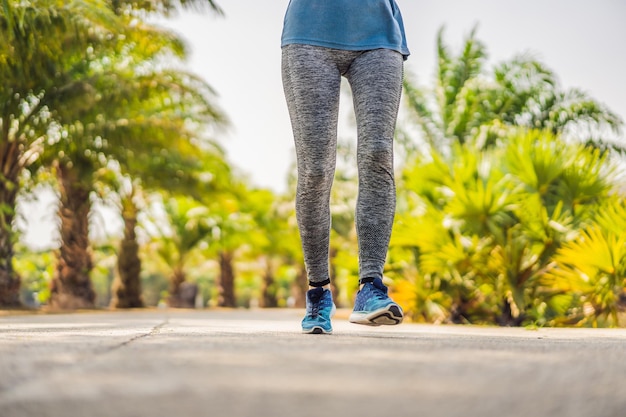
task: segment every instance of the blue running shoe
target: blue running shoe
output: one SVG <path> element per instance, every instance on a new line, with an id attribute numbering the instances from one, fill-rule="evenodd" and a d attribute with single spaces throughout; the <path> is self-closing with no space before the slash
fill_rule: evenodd
<path id="1" fill-rule="evenodd" d="M 388 289 L 383 283 L 381 279 L 377 278 L 372 282 L 365 283 L 363 287 L 358 293 L 355 302 L 355 307 L 348 320 L 353 323 L 375 326 L 384 325 L 393 325 L 400 324 L 403 319 L 403 312 L 400 306 L 391 299 L 388 295 Z"/>
<path id="2" fill-rule="evenodd" d="M 302 329 L 303 333 L 312 334 L 332 334 L 331 317 L 335 312 L 336 308 L 333 302 L 331 291 L 320 287 L 309 290 L 306 294 L 306 314 L 302 322 Z"/>

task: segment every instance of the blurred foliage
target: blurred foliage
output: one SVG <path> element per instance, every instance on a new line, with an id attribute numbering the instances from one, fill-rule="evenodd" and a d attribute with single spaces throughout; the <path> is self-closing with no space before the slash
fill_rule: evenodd
<path id="1" fill-rule="evenodd" d="M 619 325 L 618 314 L 624 303 L 625 276 L 620 268 L 624 247 L 621 207 L 624 203 L 623 187 L 620 189 L 622 145 L 609 139 L 621 133 L 621 119 L 579 90 L 562 90 L 555 75 L 543 64 L 523 55 L 497 65 L 491 72 L 486 70 L 487 50 L 472 30 L 456 56 L 444 41 L 441 30 L 437 42 L 437 65 L 434 89 L 419 87 L 408 77 L 405 83 L 406 103 L 420 137 L 411 137 L 410 129 L 400 129 L 405 156 L 401 170 L 398 210 L 391 244 L 388 274 L 395 278 L 395 295 L 415 321 L 512 325 Z"/>
<path id="2" fill-rule="evenodd" d="M 590 248 L 583 245 L 572 245 L 586 228 L 598 227 L 601 212 L 606 225 L 616 224 L 609 216 L 619 217 L 618 210 L 608 210 L 610 201 L 625 201 L 613 194 L 616 183 L 607 154 L 580 144 L 566 143 L 548 131 L 511 130 L 504 145 L 477 153 L 467 144 L 455 146 L 448 160 L 435 152 L 405 168 L 403 179 L 406 194 L 404 206 L 397 216 L 392 242 L 392 272 L 413 284 L 401 286 L 407 308 L 417 320 L 441 320 L 459 323 L 499 323 L 503 325 L 552 324 L 572 319 L 574 304 L 560 313 L 553 308 L 554 298 L 568 292 L 582 296 L 591 290 L 573 286 L 568 290 L 554 278 L 565 274 L 560 258 L 578 251 L 579 261 L 589 257 Z M 589 315 L 597 316 L 618 309 L 620 291 L 615 295 L 597 308 L 586 310 Z M 602 248 L 611 259 L 620 251 L 605 244 L 596 246 L 595 257 Z M 413 255 L 413 262 L 401 264 L 409 253 Z M 616 288 L 624 284 L 615 277 L 611 281 Z M 610 242 L 618 247 L 624 242 L 616 238 Z M 600 296 L 604 301 L 609 293 Z M 609 291 L 604 285 L 600 291 Z"/>
<path id="3" fill-rule="evenodd" d="M 36 252 L 30 251 L 26 248 L 19 247 L 18 251 L 22 254 L 19 258 L 15 259 L 15 268 L 20 274 L 22 278 L 22 282 L 20 294 L 21 298 L 27 307 L 35 308 L 47 302 L 50 296 L 49 284 L 52 278 L 54 270 L 54 253 L 50 251 Z"/>

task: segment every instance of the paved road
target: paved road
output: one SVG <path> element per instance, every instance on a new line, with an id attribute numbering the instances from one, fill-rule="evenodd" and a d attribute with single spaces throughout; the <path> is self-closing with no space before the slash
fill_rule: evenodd
<path id="1" fill-rule="evenodd" d="M 558 329 L 536 330 L 400 324 L 394 327 L 372 328 L 349 324 L 343 319 L 334 320 L 335 334 L 328 336 L 299 334 L 300 312 L 291 310 L 249 311 L 183 311 L 161 310 L 134 312 L 100 312 L 69 315 L 38 315 L 0 316 L 0 417 L 100 417 L 221 416 L 296 417 L 321 416 L 534 417 L 626 417 L 626 330 Z"/>

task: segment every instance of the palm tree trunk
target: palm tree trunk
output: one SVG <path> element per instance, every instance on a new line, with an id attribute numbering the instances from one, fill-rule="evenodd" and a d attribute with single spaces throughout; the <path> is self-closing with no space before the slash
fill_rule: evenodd
<path id="1" fill-rule="evenodd" d="M 292 296 L 294 300 L 293 307 L 300 308 L 305 308 L 306 302 L 305 295 L 308 289 L 308 280 L 306 270 L 304 266 L 301 266 L 297 275 L 295 281 L 292 286 Z"/>
<path id="2" fill-rule="evenodd" d="M 7 186 L 7 179 L 0 181 L 0 308 L 13 307 L 18 307 L 22 304 L 19 299 L 20 279 L 19 275 L 13 270 L 13 259 L 14 255 L 12 223 L 14 215 L 16 192 L 11 190 L 11 186 Z"/>
<path id="3" fill-rule="evenodd" d="M 17 179 L 19 171 L 18 152 L 19 152 L 17 142 L 8 140 L 8 124 L 4 130 L 5 124 L 3 119 L 2 143 L 0 141 L 0 308 L 9 308 L 20 307 L 19 292 L 21 281 L 19 275 L 13 270 L 14 245 L 14 235 L 12 225 L 16 204 L 16 200 L 19 184 Z"/>
<path id="4" fill-rule="evenodd" d="M 521 326 L 525 318 L 523 313 L 516 317 L 513 313 L 513 307 L 508 297 L 504 297 L 501 308 L 501 314 L 496 317 L 496 323 L 503 327 L 517 327 Z"/>
<path id="5" fill-rule="evenodd" d="M 58 173 L 60 188 L 60 205 L 59 214 L 61 222 L 61 246 L 57 262 L 56 274 L 52 282 L 51 289 L 50 305 L 56 309 L 94 308 L 95 294 L 90 277 L 90 273 L 93 267 L 92 258 L 89 246 L 89 214 L 91 206 L 90 199 L 90 187 L 81 176 L 71 168 L 61 164 L 58 168 Z"/>
<path id="6" fill-rule="evenodd" d="M 266 258 L 266 266 L 265 273 L 263 277 L 262 292 L 262 307 L 267 308 L 273 308 L 278 306 L 278 302 L 276 296 L 276 291 L 273 287 L 274 281 L 274 276 L 271 259 L 268 255 Z"/>
<path id="7" fill-rule="evenodd" d="M 340 288 L 336 284 L 336 277 L 337 277 L 335 261 L 339 251 L 335 248 L 330 249 L 329 259 L 330 269 L 329 271 L 331 283 L 331 289 L 333 296 L 333 298 L 338 307 L 342 307 L 339 305 L 340 295 Z M 308 284 L 307 287 L 308 289 Z"/>
<path id="8" fill-rule="evenodd" d="M 182 295 L 182 287 L 185 282 L 186 278 L 185 272 L 179 267 L 175 268 L 170 279 L 168 306 L 174 308 L 194 307 L 188 304 Z"/>
<path id="9" fill-rule="evenodd" d="M 123 200 L 122 205 L 122 216 L 125 224 L 124 237 L 121 242 L 119 251 L 118 252 L 117 273 L 113 288 L 113 295 L 111 306 L 115 308 L 139 308 L 144 306 L 141 296 L 141 283 L 140 279 L 141 265 L 141 261 L 139 257 L 139 246 L 136 237 L 135 228 L 137 224 L 137 214 L 138 210 L 132 199 L 132 195 Z"/>
<path id="10" fill-rule="evenodd" d="M 221 251 L 219 254 L 220 271 L 219 284 L 219 296 L 218 305 L 221 307 L 235 307 L 236 305 L 234 286 L 233 254 L 228 251 Z"/>

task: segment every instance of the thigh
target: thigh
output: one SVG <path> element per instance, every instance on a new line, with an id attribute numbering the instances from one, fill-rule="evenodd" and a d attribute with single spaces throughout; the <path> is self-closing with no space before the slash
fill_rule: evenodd
<path id="1" fill-rule="evenodd" d="M 359 132 L 359 140 L 371 137 L 378 140 L 383 139 L 393 139 L 402 90 L 403 70 L 403 58 L 400 53 L 386 49 L 378 49 L 365 52 L 354 60 L 347 75 L 352 90 L 355 110 Z"/>
<path id="2" fill-rule="evenodd" d="M 335 154 L 341 75 L 337 65 L 332 55 L 332 50 L 325 48 L 306 45 L 287 45 L 282 52 L 282 68 L 283 84 L 292 124 L 298 157 L 299 169 L 303 164 L 317 162 L 327 165 Z M 306 161 L 302 158 L 307 155 Z"/>

